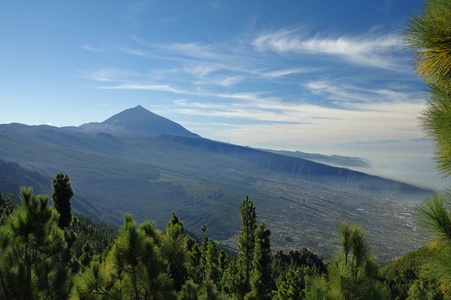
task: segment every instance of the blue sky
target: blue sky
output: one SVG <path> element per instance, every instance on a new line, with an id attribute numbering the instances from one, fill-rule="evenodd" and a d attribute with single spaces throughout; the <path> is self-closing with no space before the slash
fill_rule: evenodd
<path id="1" fill-rule="evenodd" d="M 432 147 L 419 126 L 418 118 L 425 103 L 424 87 L 413 71 L 410 54 L 404 50 L 399 29 L 411 11 L 419 8 L 420 0 L 275 1 L 122 1 L 105 0 L 91 1 L 0 1 L 0 101 L 2 109 L 0 123 L 51 124 L 55 126 L 79 125 L 93 121 L 101 121 L 125 109 L 139 105 L 181 124 L 190 130 L 207 138 L 255 147 L 358 156 L 370 159 L 384 175 L 411 181 L 437 183 L 432 157 Z"/>

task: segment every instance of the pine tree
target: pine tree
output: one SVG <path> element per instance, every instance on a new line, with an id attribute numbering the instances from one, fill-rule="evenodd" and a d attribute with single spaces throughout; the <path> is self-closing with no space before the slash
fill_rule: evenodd
<path id="1" fill-rule="evenodd" d="M 404 32 L 404 38 L 407 43 L 408 48 L 412 50 L 415 58 L 415 67 L 417 72 L 422 78 L 426 85 L 431 86 L 438 86 L 451 87 L 451 47 L 450 43 L 451 37 L 451 3 L 447 0 L 427 0 L 422 3 L 420 10 L 412 14 L 406 21 Z"/>
<path id="2" fill-rule="evenodd" d="M 167 226 L 162 238 L 161 247 L 161 252 L 164 259 L 168 261 L 171 276 L 174 281 L 174 289 L 179 292 L 185 280 L 187 273 L 186 263 L 188 259 L 188 255 L 186 238 L 184 234 L 184 229 L 183 224 L 173 211 L 172 216 L 170 220 L 167 224 Z"/>
<path id="3" fill-rule="evenodd" d="M 302 294 L 304 289 L 304 275 L 303 270 L 299 267 L 295 268 L 290 268 L 286 274 L 286 275 L 278 279 L 277 290 L 273 292 L 275 299 L 279 299 L 282 300 L 286 299 L 295 300 L 299 300 L 303 298 Z"/>
<path id="4" fill-rule="evenodd" d="M 430 271 L 427 272 L 431 277 L 436 279 L 439 284 L 440 291 L 450 298 L 451 294 L 451 225 L 450 202 L 449 204 L 450 195 L 447 196 L 443 195 L 435 194 L 425 199 L 422 204 L 416 208 L 419 212 L 418 221 L 420 225 L 434 235 L 434 239 L 431 247 L 432 251 L 426 265 Z"/>
<path id="5" fill-rule="evenodd" d="M 138 227 L 129 213 L 124 216 L 124 225 L 121 227 L 119 235 L 113 247 L 109 252 L 105 262 L 101 263 L 96 257 L 91 261 L 90 267 L 85 270 L 80 277 L 73 296 L 77 299 L 102 299 L 106 298 L 119 299 L 172 299 L 176 296 L 173 292 L 172 280 L 167 272 L 168 266 L 161 256 L 160 251 L 153 237 L 159 235 L 150 222 L 146 222 Z"/>
<path id="6" fill-rule="evenodd" d="M 198 268 L 198 272 L 199 276 L 198 281 L 200 283 L 199 292 L 199 297 L 209 299 L 216 299 L 219 295 L 217 290 L 222 278 L 222 270 L 219 263 L 219 249 L 217 243 L 212 239 L 210 239 L 206 233 L 206 225 L 203 225 L 201 228 L 204 234 L 201 246 L 199 263 Z"/>
<path id="7" fill-rule="evenodd" d="M 241 297 L 245 297 L 243 296 L 250 291 L 250 275 L 254 251 L 255 241 L 255 231 L 257 227 L 256 222 L 257 222 L 256 209 L 251 200 L 250 201 L 247 195 L 246 198 L 242 202 L 239 209 L 241 218 L 241 229 L 238 236 L 238 247 L 240 251 L 238 255 L 238 262 L 242 278 L 241 283 L 240 291 Z"/>
<path id="8" fill-rule="evenodd" d="M 202 230 L 203 234 L 202 242 L 200 246 L 200 255 L 198 269 L 199 274 L 201 278 L 199 278 L 198 282 L 200 283 L 204 281 L 206 277 L 207 261 L 207 255 L 209 240 L 209 238 L 206 232 L 207 229 L 205 224 L 201 227 L 201 232 Z"/>
<path id="9" fill-rule="evenodd" d="M 327 281 L 324 275 L 316 275 L 309 279 L 309 283 L 307 284 L 307 288 L 305 298 L 307 300 L 325 300 L 329 299 L 328 296 L 328 292 Z"/>
<path id="10" fill-rule="evenodd" d="M 387 289 L 375 280 L 378 269 L 374 257 L 369 250 L 369 245 L 366 239 L 362 226 L 355 224 L 350 225 L 343 223 L 340 227 L 340 235 L 342 248 L 342 252 L 336 254 L 328 269 L 329 273 L 329 277 L 330 295 L 331 299 L 342 299 L 346 300 L 357 299 L 388 299 L 389 295 Z"/>
<path id="11" fill-rule="evenodd" d="M 433 139 L 436 152 L 435 158 L 438 170 L 446 177 L 451 177 L 451 2 L 446 0 L 425 0 L 419 11 L 412 14 L 406 22 L 404 35 L 408 48 L 412 50 L 414 55 L 416 71 L 421 77 L 423 81 L 429 88 L 429 97 L 426 108 L 422 117 L 423 126 L 428 136 Z M 451 297 L 451 248 L 450 244 L 451 238 L 451 221 L 450 208 L 451 194 L 449 190 L 445 195 L 434 195 L 428 198 L 418 207 L 420 224 L 432 232 L 436 236 L 433 243 L 436 250 L 429 258 L 430 268 L 435 271 L 430 274 L 437 279 L 440 285 L 440 289 L 446 296 Z"/>
<path id="12" fill-rule="evenodd" d="M 212 239 L 209 239 L 206 253 L 205 266 L 205 280 L 208 280 L 212 284 L 217 285 L 215 284 L 219 283 L 221 276 L 222 278 L 221 270 L 219 267 L 219 251 L 217 243 Z"/>
<path id="13" fill-rule="evenodd" d="M 58 226 L 58 214 L 56 210 L 48 205 L 48 196 L 40 195 L 34 196 L 31 188 L 21 188 L 22 207 L 16 209 L 11 215 L 6 218 L 5 223 L 0 230 L 0 279 L 1 285 L 0 298 L 7 299 L 66 299 L 72 286 L 72 277 L 67 268 L 58 261 L 59 256 L 64 252 L 66 245 L 64 238 L 64 233 Z"/>
<path id="14" fill-rule="evenodd" d="M 409 289 L 408 294 L 408 298 L 407 296 L 406 300 L 426 300 L 428 299 L 426 293 L 421 286 L 420 281 L 416 279 Z"/>
<path id="15" fill-rule="evenodd" d="M 5 218 L 13 212 L 14 210 L 18 206 L 14 199 L 14 195 L 12 194 L 7 194 L 6 197 L 0 189 L 0 224 L 2 224 Z"/>
<path id="16" fill-rule="evenodd" d="M 91 261 L 93 256 L 94 256 L 94 252 L 90 242 L 88 241 L 83 245 L 82 249 L 82 253 L 80 257 L 79 256 L 79 261 L 81 266 L 84 267 L 88 266 Z"/>
<path id="17" fill-rule="evenodd" d="M 178 294 L 178 299 L 181 300 L 197 300 L 198 298 L 198 292 L 199 286 L 191 280 L 187 280 L 182 287 L 181 291 Z"/>
<path id="18" fill-rule="evenodd" d="M 71 208 L 71 204 L 70 200 L 74 194 L 70 184 L 70 180 L 67 174 L 58 173 L 53 181 L 52 188 L 53 186 L 52 200 L 56 209 L 60 214 L 58 226 L 63 229 L 70 226 L 72 218 Z"/>
<path id="19" fill-rule="evenodd" d="M 246 299 L 270 299 L 271 277 L 271 267 L 270 230 L 266 228 L 265 222 L 262 222 L 255 231 L 255 243 L 250 283 L 251 287 L 251 292 L 246 295 Z"/>
<path id="20" fill-rule="evenodd" d="M 201 256 L 201 252 L 199 248 L 199 245 L 197 244 L 195 239 L 187 235 L 186 238 L 186 247 L 188 254 L 186 263 L 187 273 L 188 277 L 192 279 L 194 283 L 199 284 L 201 281 L 199 273 L 200 273 L 199 267 Z"/>
<path id="21" fill-rule="evenodd" d="M 236 257 L 228 263 L 223 275 L 221 283 L 223 294 L 227 295 L 231 298 L 240 298 L 243 293 L 242 292 L 244 279 L 242 270 L 240 268 L 237 257 Z"/>

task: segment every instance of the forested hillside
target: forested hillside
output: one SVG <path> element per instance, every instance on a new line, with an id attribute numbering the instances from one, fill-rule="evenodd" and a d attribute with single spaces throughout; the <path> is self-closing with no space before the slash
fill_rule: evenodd
<path id="1" fill-rule="evenodd" d="M 68 176 L 60 173 L 53 180 L 52 199 L 53 205 L 49 205 L 49 195 L 34 195 L 32 188 L 20 188 L 21 206 L 17 205 L 13 195 L 0 194 L 0 298 L 5 299 L 252 299 L 402 299 L 416 294 L 428 295 L 428 299 L 442 299 L 443 295 L 436 289 L 436 281 L 430 281 L 422 267 L 431 250 L 421 249 L 387 265 L 378 272 L 378 263 L 369 246 L 364 228 L 360 225 L 343 223 L 336 228 L 338 248 L 333 256 L 326 260 L 306 248 L 286 253 L 282 251 L 271 252 L 272 234 L 265 223 L 257 221 L 257 208 L 247 196 L 236 209 L 241 221 L 237 237 L 238 252 L 223 251 L 221 246 L 209 236 L 211 230 L 204 225 L 200 228 L 203 236 L 196 240 L 188 232 L 174 211 L 163 230 L 158 230 L 152 220 L 137 225 L 131 214 L 125 214 L 123 225 L 119 228 L 110 226 L 84 215 L 72 212 L 71 203 L 73 192 Z"/>
<path id="2" fill-rule="evenodd" d="M 263 222 L 258 223 L 256 207 L 247 196 L 237 210 L 241 220 L 241 227 L 238 233 L 238 253 L 230 255 L 220 249 L 217 242 L 209 237 L 209 229 L 204 225 L 201 229 L 203 236 L 200 244 L 186 233 L 183 223 L 174 212 L 163 231 L 156 229 L 153 220 L 138 225 L 130 214 L 124 214 L 124 222 L 119 230 L 82 215 L 73 215 L 70 208 L 72 190 L 67 176 L 59 173 L 53 180 L 52 198 L 54 205 L 49 206 L 47 195 L 34 195 L 31 188 L 21 188 L 21 207 L 16 205 L 12 195 L 0 197 L 1 220 L 0 233 L 0 298 L 5 299 L 227 299 L 233 298 L 244 299 L 326 299 L 328 294 L 334 297 L 348 294 L 369 297 L 388 297 L 389 291 L 378 278 L 375 258 L 370 252 L 363 228 L 359 225 L 342 223 L 338 233 L 341 240 L 341 249 L 328 265 L 319 257 L 305 248 L 298 251 L 271 253 L 271 232 Z M 339 280 L 349 280 L 349 286 L 340 285 Z M 62 222 L 70 216 L 69 223 Z"/>

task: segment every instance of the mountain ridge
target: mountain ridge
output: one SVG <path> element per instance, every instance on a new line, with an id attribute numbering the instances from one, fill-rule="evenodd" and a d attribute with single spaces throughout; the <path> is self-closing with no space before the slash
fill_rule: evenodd
<path id="1" fill-rule="evenodd" d="M 150 136 L 157 136 L 163 134 L 179 135 L 183 136 L 200 137 L 199 135 L 191 132 L 179 124 L 156 114 L 146 109 L 140 105 L 133 108 L 130 108 L 116 114 L 102 122 L 92 122 L 83 124 L 77 127 L 66 127 L 66 129 L 88 133 L 106 133 L 114 135 Z"/>
<path id="2" fill-rule="evenodd" d="M 273 244 L 276 249 L 287 249 L 305 246 L 322 253 L 331 252 L 335 246 L 329 237 L 338 222 L 361 222 L 369 232 L 379 255 L 388 261 L 401 253 L 412 250 L 420 244 L 419 236 L 413 229 L 411 218 L 416 201 L 433 192 L 425 189 L 343 168 L 333 167 L 303 159 L 241 146 L 210 140 L 204 138 L 165 134 L 154 136 L 85 132 L 43 125 L 3 124 L 0 128 L 0 159 L 15 162 L 26 168 L 38 171 L 46 176 L 53 177 L 58 172 L 69 174 L 75 193 L 89 200 L 99 214 L 99 219 L 118 225 L 122 224 L 124 212 L 132 213 L 138 223 L 153 219 L 158 226 L 165 225 L 173 210 L 190 230 L 196 231 L 204 224 L 214 232 L 212 238 L 234 247 L 233 243 L 239 224 L 237 209 L 241 200 L 248 194 L 258 208 L 259 219 L 265 222 L 274 234 Z M 392 248 L 386 248 L 389 240 L 404 237 Z"/>
<path id="3" fill-rule="evenodd" d="M 26 168 L 15 162 L 10 162 L 0 159 L 0 191 L 6 194 L 13 194 L 17 203 L 20 203 L 20 187 L 33 187 L 33 194 L 46 194 L 50 197 L 52 190 L 52 179 L 50 176 L 44 175 L 34 170 Z M 93 217 L 100 212 L 90 202 L 79 195 L 75 194 L 71 201 L 74 209 L 88 216 Z"/>

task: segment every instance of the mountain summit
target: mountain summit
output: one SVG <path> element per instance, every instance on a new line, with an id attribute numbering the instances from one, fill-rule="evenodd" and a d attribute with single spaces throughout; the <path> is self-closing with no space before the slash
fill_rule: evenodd
<path id="1" fill-rule="evenodd" d="M 86 132 L 99 133 L 103 132 L 115 135 L 151 136 L 156 136 L 165 134 L 181 136 L 198 137 L 200 136 L 189 131 L 179 124 L 156 114 L 139 105 L 133 108 L 127 109 L 113 116 L 101 123 L 95 122 L 83 124 L 78 128 L 82 131 Z"/>

